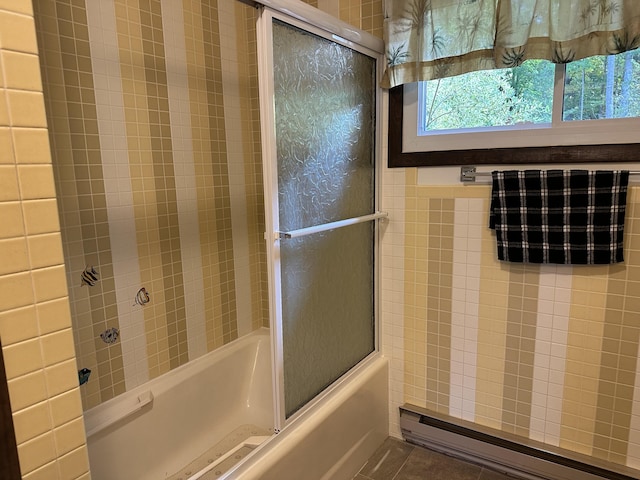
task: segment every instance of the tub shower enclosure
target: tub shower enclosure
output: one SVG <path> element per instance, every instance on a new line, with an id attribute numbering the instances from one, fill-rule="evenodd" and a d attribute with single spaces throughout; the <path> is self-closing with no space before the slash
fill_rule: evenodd
<path id="1" fill-rule="evenodd" d="M 377 210 L 378 88 L 381 42 L 305 5 L 289 2 L 249 5 L 232 0 L 39 0 L 34 7 L 78 365 L 93 479 L 218 478 L 242 473 L 248 478 L 278 478 L 277 467 L 237 466 L 238 458 L 270 455 L 267 444 L 283 443 L 294 428 L 317 443 L 304 420 L 311 410 L 325 408 L 325 428 L 340 428 L 333 411 L 354 417 L 353 395 L 371 405 L 368 421 L 357 425 L 335 456 L 351 451 L 355 460 L 342 459 L 346 474 L 335 471 L 336 458 L 328 458 L 313 475 L 347 475 L 386 435 L 386 369 L 377 353 L 377 220 L 385 216 Z M 294 461 L 305 465 L 305 453 L 296 453 Z M 294 451 L 306 442 L 290 442 Z"/>

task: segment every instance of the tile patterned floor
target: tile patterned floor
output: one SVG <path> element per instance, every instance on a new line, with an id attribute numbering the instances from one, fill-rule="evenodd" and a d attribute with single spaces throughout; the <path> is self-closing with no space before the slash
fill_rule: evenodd
<path id="1" fill-rule="evenodd" d="M 514 478 L 472 463 L 467 462 L 390 437 L 376 451 L 353 480 L 514 480 Z"/>

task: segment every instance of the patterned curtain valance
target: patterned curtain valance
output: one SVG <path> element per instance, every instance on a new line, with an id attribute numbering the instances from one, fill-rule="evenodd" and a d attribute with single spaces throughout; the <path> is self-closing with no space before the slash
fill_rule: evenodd
<path id="1" fill-rule="evenodd" d="M 518 66 L 527 59 L 546 59 L 556 63 L 566 63 L 595 55 L 616 54 L 640 47 L 640 0 L 385 0 L 385 36 L 387 67 L 382 82 L 383 87 L 388 88 L 407 83 L 451 76 L 474 71 Z"/>

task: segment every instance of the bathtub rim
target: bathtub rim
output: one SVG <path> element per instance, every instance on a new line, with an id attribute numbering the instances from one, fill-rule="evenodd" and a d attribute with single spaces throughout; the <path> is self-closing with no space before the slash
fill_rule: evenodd
<path id="1" fill-rule="evenodd" d="M 244 459 L 222 475 L 218 480 L 231 480 L 240 479 L 246 473 L 252 469 L 257 468 L 257 464 L 262 460 L 269 461 L 268 455 L 278 452 L 279 444 L 300 433 L 306 424 L 334 409 L 347 399 L 349 394 L 364 386 L 381 368 L 390 368 L 390 358 L 379 350 L 375 350 L 317 395 L 306 405 L 292 416 L 284 427 L 248 454 Z M 388 387 L 387 389 L 387 406 L 388 404 Z M 389 423 L 387 418 L 387 430 Z"/>
<path id="2" fill-rule="evenodd" d="M 268 327 L 261 327 L 245 335 L 238 338 L 219 348 L 198 357 L 157 377 L 111 399 L 83 412 L 86 439 L 99 435 L 102 430 L 91 432 L 96 428 L 109 421 L 114 425 L 126 417 L 115 418 L 121 411 L 134 409 L 141 396 L 151 392 L 153 397 L 158 396 L 176 386 L 186 379 L 203 371 L 212 364 L 229 356 L 251 343 L 258 343 L 265 342 L 271 350 L 270 330 Z"/>
<path id="3" fill-rule="evenodd" d="M 278 433 L 282 432 L 289 426 L 304 422 L 305 418 L 313 416 L 313 412 L 321 408 L 324 403 L 329 402 L 349 387 L 360 379 L 362 374 L 368 373 L 370 367 L 374 367 L 380 358 L 387 358 L 377 348 L 350 369 L 339 377 L 322 391 L 314 396 L 307 404 L 302 407 L 286 420 L 284 427 Z"/>

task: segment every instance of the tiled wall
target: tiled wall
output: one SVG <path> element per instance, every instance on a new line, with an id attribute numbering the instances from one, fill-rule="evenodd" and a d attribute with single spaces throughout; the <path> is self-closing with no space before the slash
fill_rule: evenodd
<path id="1" fill-rule="evenodd" d="M 383 37 L 383 0 L 304 0 L 304 2 L 349 24 L 367 32 L 379 38 Z"/>
<path id="2" fill-rule="evenodd" d="M 415 169 L 384 169 L 382 208 L 390 212 L 391 220 L 384 228 L 382 276 L 383 350 L 392 361 L 390 398 L 393 434 L 398 434 L 397 405 L 407 401 L 552 444 L 639 468 L 640 464 L 640 394 L 638 342 L 639 188 L 631 188 L 625 248 L 626 264 L 614 267 L 511 267 L 496 262 L 492 237 L 486 226 L 487 187 L 435 187 L 419 186 Z M 100 256 L 109 238 L 114 286 L 108 285 L 109 268 L 102 272 L 102 293 L 88 295 L 80 305 L 109 305 L 113 292 L 128 292 L 128 280 L 119 285 L 118 267 L 137 286 L 143 269 L 156 270 L 155 266 L 113 258 L 113 252 L 132 252 L 125 235 L 149 227 L 137 221 L 140 211 L 133 208 L 133 187 L 119 182 L 120 176 L 137 178 L 121 161 L 122 154 L 151 155 L 165 152 L 168 131 L 157 128 L 158 145 L 121 144 L 119 139 L 130 138 L 139 118 L 125 116 L 145 111 L 166 118 L 168 107 L 171 129 L 171 158 L 163 157 L 152 169 L 171 163 L 212 178 L 225 174 L 183 161 L 186 150 L 196 159 L 212 151 L 221 153 L 220 132 L 203 121 L 220 118 L 220 100 L 211 112 L 197 108 L 209 102 L 209 85 L 219 85 L 219 77 L 207 77 L 202 62 L 212 62 L 210 75 L 231 67 L 213 53 L 216 42 L 204 38 L 220 31 L 202 26 L 203 12 L 184 0 L 181 20 L 157 27 L 145 12 L 157 7 L 158 2 L 136 2 L 129 12 L 147 26 L 124 36 L 135 44 L 119 44 L 113 37 L 118 28 L 137 28 L 118 21 L 113 1 L 85 5 L 72 2 L 70 18 L 64 2 L 37 2 L 55 19 L 57 26 L 50 39 L 67 36 L 71 39 L 43 49 L 42 56 L 53 55 L 53 66 L 45 71 L 45 85 L 51 71 L 51 100 L 71 110 L 66 120 L 51 118 L 52 142 L 79 156 L 80 191 L 72 218 L 61 219 L 77 230 L 77 217 L 100 223 L 102 204 L 83 206 L 81 197 L 103 182 L 105 203 L 123 214 L 112 224 L 83 234 L 81 242 L 66 249 Z M 76 373 L 52 179 L 38 74 L 21 74 L 35 68 L 36 50 L 30 1 L 0 0 L 0 43 L 2 68 L 0 114 L 0 209 L 3 262 L 0 277 L 0 325 L 23 472 L 28 479 L 88 478 Z M 172 257 L 171 242 L 208 239 L 212 232 L 193 230 L 200 220 L 179 215 L 182 207 L 194 201 L 209 203 L 206 184 L 179 183 L 183 198 L 163 197 L 167 220 L 174 222 L 177 209 L 180 235 L 171 237 L 163 255 Z M 382 2 L 352 4 L 345 0 L 331 7 L 343 20 L 382 36 Z M 120 52 L 133 47 L 139 56 L 151 48 L 156 63 L 163 44 L 165 63 L 179 58 L 187 68 L 166 70 L 166 79 L 154 78 L 155 71 L 134 71 L 121 65 Z M 184 295 L 202 299 L 203 294 L 184 286 L 204 284 L 191 260 L 181 263 Z M 135 338 L 146 339 L 147 320 L 138 308 L 123 315 Z M 143 108 L 137 103 L 138 88 L 153 86 L 153 103 Z M 131 356 L 133 381 L 143 381 L 148 374 Z M 142 183 L 135 190 L 146 202 L 150 193 L 164 189 Z M 62 65 L 75 61 L 77 77 L 63 78 Z M 87 325 L 79 341 L 94 342 L 96 331 Z M 206 350 L 196 340 L 187 338 L 189 352 Z M 177 2 L 161 2 L 161 8 L 178 14 Z M 223 323 L 206 327 L 209 335 L 224 332 Z M 244 181 L 255 191 L 246 194 L 260 196 L 258 181 Z M 260 172 L 245 166 L 244 175 L 254 180 Z M 95 140 L 95 121 L 98 125 L 100 149 L 90 148 Z M 105 389 L 107 396 L 117 392 L 118 379 Z M 233 121 L 257 124 L 255 114 Z M 102 356 L 101 363 L 117 362 L 118 355 Z M 185 37 L 183 52 L 170 41 Z M 159 372 L 167 363 L 160 354 L 156 364 Z M 245 32 L 235 15 L 235 33 Z M 229 298 L 209 285 L 206 292 Z M 101 327 L 110 325 L 107 306 Z M 85 262 L 77 259 L 73 279 Z M 88 64 L 85 53 L 87 36 L 91 53 Z M 160 124 L 145 120 L 146 129 Z M 175 136 L 181 128 L 191 133 Z M 255 132 L 250 142 L 257 149 Z M 175 335 L 183 329 L 177 321 Z M 122 347 L 122 357 L 132 354 Z"/>
<path id="3" fill-rule="evenodd" d="M 640 469 L 640 187 L 631 186 L 625 228 L 625 263 L 611 266 L 521 265 L 497 262 L 494 233 L 488 228 L 489 186 L 429 186 L 419 184 L 416 169 L 389 171 L 385 200 L 392 214 L 391 224 L 402 222 L 383 247 L 389 280 L 385 288 L 385 313 L 388 350 L 392 358 L 392 409 L 406 402 L 605 460 Z"/>
<path id="4" fill-rule="evenodd" d="M 88 464 L 68 299 L 48 137 L 32 7 L 30 0 L 0 0 L 0 334 L 2 340 L 22 474 L 26 480 L 89 479 Z"/>
<path id="5" fill-rule="evenodd" d="M 256 11 L 236 1 L 215 2 L 158 0 L 43 0 L 34 3 L 45 97 L 76 348 L 79 368 L 91 370 L 89 381 L 81 387 L 84 409 L 90 408 L 268 323 L 264 221 L 255 31 Z M 343 19 L 380 35 L 382 24 L 381 2 L 348 5 L 342 0 L 337 6 Z M 81 281 L 84 270 L 94 268 L 100 278 L 93 286 Z M 141 287 L 149 294 L 150 302 L 143 306 L 134 301 Z M 103 338 L 106 332 L 118 331 L 117 341 L 108 344 Z"/>
<path id="6" fill-rule="evenodd" d="M 84 396 L 85 405 L 93 405 L 149 377 L 184 360 L 184 317 L 187 325 L 187 351 L 197 356 L 235 336 L 228 312 L 239 281 L 262 287 L 245 290 L 246 301 L 235 300 L 235 309 L 255 312 L 243 331 L 261 326 L 268 313 L 261 290 L 267 287 L 260 268 L 262 231 L 254 226 L 263 223 L 261 167 L 253 161 L 223 165 L 206 162 L 214 154 L 235 158 L 252 158 L 260 146 L 255 73 L 246 57 L 255 59 L 255 42 L 250 33 L 255 23 L 237 2 L 225 2 L 202 11 L 200 1 L 37 1 L 37 38 L 31 0 L 0 0 L 0 257 L 0 327 L 23 478 L 31 480 L 89 479 L 73 336 L 81 363 L 95 366 L 93 387 Z M 343 0 L 335 8 L 343 20 L 382 36 L 382 3 L 377 1 L 347 7 Z M 149 291 L 165 300 L 162 310 L 133 308 L 130 287 L 142 285 L 142 279 L 151 280 Z M 225 234 L 244 208 L 247 244 L 233 245 L 234 280 L 229 280 L 230 242 L 216 235 Z M 220 259 L 223 269 L 202 268 L 186 245 L 219 241 L 221 245 L 201 250 L 201 263 Z M 100 282 L 93 287 L 79 285 L 80 273 L 89 265 L 99 266 Z M 121 342 L 106 348 L 96 337 L 112 326 L 120 328 Z M 229 199 L 211 198 L 212 182 L 226 178 Z M 226 85 L 224 98 L 214 97 L 227 78 L 222 73 L 235 72 L 248 83 Z M 161 173 L 173 164 L 175 185 L 160 182 Z M 189 215 L 194 204 L 212 213 L 203 220 Z M 172 271 L 167 275 L 153 260 L 172 260 Z M 159 205 L 163 211 L 152 210 L 157 224 L 147 223 L 149 205 Z M 142 56 L 151 61 L 151 69 L 133 69 Z M 151 370 L 146 356 L 135 353 L 149 347 L 154 357 Z M 175 265 L 175 246 L 179 243 L 183 265 Z M 142 181 L 142 168 L 150 169 L 151 185 Z M 198 320 L 208 315 L 222 319 L 206 325 Z M 149 237 L 163 228 L 168 232 L 160 241 Z M 74 324 L 73 333 L 67 286 L 71 289 Z M 226 112 L 239 106 L 240 116 L 229 119 Z M 139 249 L 133 238 L 139 234 L 147 243 Z M 48 110 L 49 134 L 45 114 L 45 98 Z M 192 312 L 179 312 L 182 303 Z"/>
<path id="7" fill-rule="evenodd" d="M 339 5 L 340 13 L 338 18 L 365 31 L 379 38 L 383 38 L 383 2 L 374 0 L 340 0 Z"/>
<path id="8" fill-rule="evenodd" d="M 157 0 L 44 0 L 34 3 L 49 129 L 79 368 L 92 370 L 88 382 L 81 386 L 84 409 L 90 408 L 268 323 L 265 252 L 255 33 L 256 10 L 234 1 L 216 2 Z M 94 268 L 99 277 L 93 286 L 81 281 L 84 270 Z M 108 343 L 103 337 L 108 330 L 120 332 L 116 342 Z M 136 299 L 142 287 L 150 297 L 143 306 Z"/>

